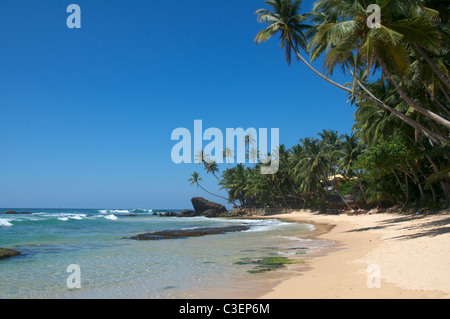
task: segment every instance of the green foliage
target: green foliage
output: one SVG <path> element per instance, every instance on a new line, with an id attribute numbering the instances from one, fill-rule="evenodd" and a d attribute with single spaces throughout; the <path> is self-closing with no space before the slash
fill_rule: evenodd
<path id="1" fill-rule="evenodd" d="M 338 183 L 336 187 L 337 187 L 338 192 L 344 195 L 348 194 L 350 195 L 356 193 L 358 190 L 358 181 L 356 180 L 346 180 L 348 181 L 343 181 L 340 183 Z"/>
<path id="2" fill-rule="evenodd" d="M 363 204 L 378 205 L 417 202 L 422 206 L 450 207 L 449 147 L 450 125 L 450 79 L 450 41 L 449 8 L 438 1 L 401 0 L 319 0 L 314 4 L 312 12 L 300 14 L 301 0 L 267 0 L 269 8 L 256 11 L 258 21 L 269 25 L 256 35 L 255 41 L 260 44 L 278 34 L 287 63 L 291 63 L 292 53 L 317 75 L 333 85 L 347 92 L 349 100 L 356 106 L 354 134 L 341 136 L 333 130 L 324 130 L 318 134 L 319 138 L 309 137 L 303 139 L 289 149 L 282 145 L 273 156 L 281 165 L 276 175 L 260 175 L 261 162 L 254 165 L 239 165 L 223 170 L 219 185 L 228 192 L 228 200 L 244 207 L 285 206 L 292 208 L 315 208 L 326 209 L 326 194 L 351 194 L 357 189 Z M 369 4 L 380 4 L 382 17 L 380 28 L 371 29 L 366 25 L 369 14 L 366 10 Z M 351 83 L 339 84 L 328 78 L 338 67 L 352 75 Z M 319 72 L 299 53 L 301 49 L 313 61 L 322 56 L 326 75 Z M 218 166 L 205 163 L 205 170 L 218 178 Z M 338 185 L 334 182 L 336 174 L 344 175 L 344 182 Z M 189 180 L 200 187 L 198 173 Z M 271 155 L 250 153 L 247 157 L 258 158 Z M 228 149 L 223 152 L 227 158 L 234 156 Z"/>
<path id="3" fill-rule="evenodd" d="M 356 167 L 364 170 L 368 172 L 369 176 L 376 178 L 391 174 L 393 170 L 397 170 L 402 169 L 407 161 L 419 155 L 415 151 L 415 149 L 411 148 L 399 137 L 394 137 L 384 140 L 366 150 L 357 160 Z"/>
<path id="4" fill-rule="evenodd" d="M 434 172 L 427 158 L 431 156 L 437 161 L 446 162 L 447 154 L 441 151 L 436 151 L 432 155 L 429 149 L 419 147 L 410 132 L 397 129 L 397 133 L 380 139 L 370 145 L 358 139 L 357 135 L 345 135 L 339 136 L 336 132 L 324 130 L 318 134 L 319 138 L 303 138 L 289 150 L 282 144 L 277 151 L 276 157 L 280 164 L 280 170 L 275 175 L 261 175 L 260 170 L 262 164 L 248 165 L 239 164 L 223 171 L 220 186 L 228 191 L 230 202 L 237 201 L 244 207 L 279 207 L 319 209 L 325 213 L 327 206 L 324 199 L 327 194 L 358 195 L 358 205 L 386 205 L 403 203 L 409 200 L 420 201 L 420 205 L 427 205 L 432 199 L 437 206 L 439 198 L 442 204 L 446 198 L 442 188 L 437 185 L 448 177 L 448 168 L 444 168 L 440 171 Z M 341 176 L 338 183 L 333 182 L 336 175 Z M 439 146 L 439 150 L 445 146 Z"/>

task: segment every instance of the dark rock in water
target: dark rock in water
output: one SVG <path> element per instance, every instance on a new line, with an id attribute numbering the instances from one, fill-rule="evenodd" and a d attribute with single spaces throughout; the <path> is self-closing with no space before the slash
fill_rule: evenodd
<path id="1" fill-rule="evenodd" d="M 184 210 L 180 212 L 177 215 L 177 217 L 192 217 L 199 216 L 192 210 Z"/>
<path id="2" fill-rule="evenodd" d="M 227 209 L 223 205 L 212 202 L 200 197 L 195 197 L 191 199 L 192 204 L 194 208 L 195 214 L 208 217 L 218 217 L 226 215 L 229 213 Z"/>
<path id="3" fill-rule="evenodd" d="M 156 213 L 152 214 L 154 215 L 158 215 L 162 217 L 191 217 L 200 216 L 191 210 L 184 210 L 178 213 L 174 212 Z"/>
<path id="4" fill-rule="evenodd" d="M 13 210 L 8 210 L 10 211 L 5 212 L 5 214 L 14 215 L 29 215 L 33 213 L 29 212 L 17 212 Z"/>
<path id="5" fill-rule="evenodd" d="M 0 260 L 3 259 L 4 259 L 17 256 L 21 253 L 15 250 L 10 249 L 0 248 Z"/>
<path id="6" fill-rule="evenodd" d="M 177 213 L 173 212 L 168 212 L 164 213 L 160 213 L 159 216 L 164 217 L 176 217 L 177 215 Z"/>
<path id="7" fill-rule="evenodd" d="M 155 240 L 172 239 L 192 237 L 197 237 L 209 235 L 225 234 L 225 233 L 242 231 L 250 229 L 248 226 L 237 225 L 237 226 L 218 227 L 206 228 L 198 228 L 186 230 L 169 230 L 158 232 L 142 234 L 136 236 L 130 237 L 130 239 L 141 240 Z"/>

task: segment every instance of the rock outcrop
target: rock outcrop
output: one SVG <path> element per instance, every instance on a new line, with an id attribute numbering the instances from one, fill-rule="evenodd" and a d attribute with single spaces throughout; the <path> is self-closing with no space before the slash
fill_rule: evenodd
<path id="1" fill-rule="evenodd" d="M 195 197 L 191 199 L 191 201 L 196 215 L 208 217 L 219 217 L 227 215 L 229 213 L 227 209 L 223 205 L 212 202 L 200 197 Z"/>
<path id="2" fill-rule="evenodd" d="M 17 212 L 13 210 L 8 210 L 10 211 L 6 211 L 5 214 L 10 215 L 30 215 L 33 213 L 29 212 Z"/>
<path id="3" fill-rule="evenodd" d="M 130 237 L 130 239 L 141 240 L 155 240 L 172 239 L 176 239 L 192 237 L 197 237 L 209 235 L 225 234 L 225 233 L 242 231 L 250 229 L 248 226 L 240 225 L 235 226 L 200 228 L 181 230 L 167 230 L 158 232 L 150 233 L 140 234 L 136 236 Z"/>
<path id="4" fill-rule="evenodd" d="M 20 255 L 20 252 L 17 251 L 12 249 L 0 248 L 0 260 L 3 259 L 14 257 Z"/>

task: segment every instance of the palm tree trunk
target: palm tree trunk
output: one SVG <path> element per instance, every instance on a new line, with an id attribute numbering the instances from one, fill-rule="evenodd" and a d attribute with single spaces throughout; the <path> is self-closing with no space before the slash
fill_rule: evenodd
<path id="1" fill-rule="evenodd" d="M 441 92 L 443 93 L 446 98 L 449 103 L 450 101 L 450 97 L 444 89 L 440 88 Z"/>
<path id="2" fill-rule="evenodd" d="M 223 199 L 228 201 L 228 199 L 223 197 L 219 195 L 214 194 L 210 192 L 204 188 L 198 183 L 197 184 L 201 189 L 209 194 Z"/>
<path id="3" fill-rule="evenodd" d="M 336 187 L 335 175 L 332 177 L 334 178 L 333 181 L 333 188 L 334 190 L 338 195 L 344 203 L 349 209 L 350 210 L 352 210 L 352 207 L 351 206 L 338 191 Z"/>
<path id="4" fill-rule="evenodd" d="M 424 108 L 413 101 L 400 86 L 394 77 L 390 72 L 387 67 L 384 61 L 380 58 L 377 59 L 380 64 L 384 73 L 388 76 L 389 79 L 395 87 L 397 91 L 404 101 L 410 106 L 423 115 L 432 120 L 439 123 L 445 127 L 450 130 L 450 121 L 449 121 L 442 117 Z"/>
<path id="5" fill-rule="evenodd" d="M 445 209 L 449 208 L 450 204 L 450 184 L 446 181 L 440 181 L 441 187 L 442 187 L 445 198 Z M 430 155 L 425 152 L 425 156 L 430 163 L 435 173 L 439 172 L 439 168 L 435 162 L 433 160 Z M 425 146 L 418 139 L 418 143 L 419 143 L 421 147 L 421 150 L 426 150 Z"/>
<path id="6" fill-rule="evenodd" d="M 425 200 L 425 196 L 422 185 L 419 182 L 417 185 L 419 189 L 420 195 L 420 206 L 423 207 L 425 203 L 426 199 Z"/>
<path id="7" fill-rule="evenodd" d="M 330 79 L 315 69 L 312 65 L 308 63 L 293 45 L 292 46 L 297 57 L 310 69 L 316 74 L 323 79 L 333 85 L 341 89 L 351 93 L 353 91 L 352 90 Z"/>
<path id="8" fill-rule="evenodd" d="M 288 204 L 285 198 L 283 193 L 282 192 L 280 187 L 276 181 L 274 179 L 274 182 L 279 192 L 280 196 L 281 196 L 284 203 L 286 207 L 286 208 L 291 209 Z"/>
<path id="9" fill-rule="evenodd" d="M 439 106 L 449 117 L 450 115 L 450 110 L 444 105 L 443 105 L 435 95 L 431 89 L 422 81 L 422 85 L 423 84 L 425 89 L 428 93 L 429 95 Z"/>
<path id="10" fill-rule="evenodd" d="M 409 196 L 410 198 L 409 194 L 410 193 L 409 191 L 408 176 L 405 171 L 404 173 L 405 177 L 406 191 L 406 200 L 405 204 L 408 204 L 409 202 Z"/>
<path id="11" fill-rule="evenodd" d="M 403 192 L 406 198 L 408 197 L 407 191 L 406 191 L 401 182 L 398 176 L 395 172 L 396 171 L 392 170 L 393 173 Z"/>
<path id="12" fill-rule="evenodd" d="M 441 186 L 445 197 L 445 203 L 446 201 L 445 208 L 445 209 L 449 208 L 450 204 L 450 183 L 449 183 L 446 181 L 440 181 Z M 435 162 L 432 159 L 428 154 L 425 154 L 425 156 L 430 163 L 433 168 L 434 172 L 439 172 L 439 169 Z"/>
<path id="13" fill-rule="evenodd" d="M 358 84 L 366 93 L 370 95 L 371 99 L 368 99 L 380 106 L 387 111 L 393 114 L 401 120 L 423 134 L 426 137 L 435 144 L 439 145 L 442 143 L 446 142 L 446 138 L 432 131 L 413 119 L 387 105 L 377 98 L 357 79 Z"/>
<path id="14" fill-rule="evenodd" d="M 443 208 L 448 209 L 450 206 L 450 183 L 447 181 L 443 182 L 441 182 L 441 184 L 443 188 L 445 196 L 445 202 L 446 200 L 445 207 Z"/>
<path id="15" fill-rule="evenodd" d="M 369 96 L 356 92 L 330 79 L 318 71 L 310 64 L 303 57 L 293 45 L 292 46 L 297 57 L 310 69 L 317 75 L 329 83 L 349 93 L 351 93 L 359 97 L 369 100 L 378 105 L 382 107 L 396 116 L 409 125 L 422 132 L 424 136 L 433 141 L 433 143 L 438 144 L 445 143 L 446 139 L 440 136 L 438 136 L 433 132 L 409 117 L 398 111 L 388 106 L 370 93 Z M 361 87 L 367 93 L 371 92 L 367 88 L 363 87 L 359 80 L 358 82 Z"/>
<path id="16" fill-rule="evenodd" d="M 426 53 L 417 43 L 414 43 L 414 47 L 417 51 L 425 60 L 430 66 L 434 72 L 439 78 L 446 86 L 449 90 L 450 88 L 450 81 L 441 71 L 436 64 Z"/>
<path id="17" fill-rule="evenodd" d="M 364 204 L 367 204 L 367 199 L 362 183 L 361 178 L 359 172 L 357 172 L 357 175 L 359 187 L 361 191 L 364 201 Z"/>
<path id="18" fill-rule="evenodd" d="M 437 198 L 437 196 L 434 188 L 432 184 L 429 186 L 432 193 L 432 198 L 433 204 L 437 205 L 436 204 L 438 203 Z"/>

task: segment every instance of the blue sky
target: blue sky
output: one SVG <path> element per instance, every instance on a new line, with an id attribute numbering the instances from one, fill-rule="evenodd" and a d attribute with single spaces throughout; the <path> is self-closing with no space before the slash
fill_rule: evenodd
<path id="1" fill-rule="evenodd" d="M 265 25 L 257 23 L 255 10 L 267 7 L 262 0 L 192 0 L 188 1 L 120 0 L 107 1 L 77 0 L 1 0 L 0 5 L 0 67 L 0 207 L 41 208 L 61 207 L 75 208 L 191 208 L 190 197 L 203 196 L 211 200 L 216 199 L 190 185 L 187 180 L 194 170 L 201 172 L 206 189 L 218 191 L 216 180 L 195 164 L 173 164 L 170 151 L 176 142 L 171 140 L 171 132 L 180 126 L 193 130 L 194 120 L 202 120 L 204 129 L 215 126 L 225 132 L 225 128 L 280 128 L 280 142 L 290 147 L 303 137 L 314 136 L 324 129 L 338 130 L 342 134 L 351 132 L 354 108 L 346 103 L 346 94 L 317 77 L 302 64 L 294 61 L 290 67 L 286 64 L 277 37 L 258 47 L 252 40 Z M 66 8 L 73 2 L 81 7 L 82 29 L 68 29 Z M 310 11 L 313 1 L 303 1 L 303 12 Z M 346 82 L 337 71 L 334 80 Z M 319 61 L 313 65 L 321 70 L 322 66 Z"/>

